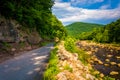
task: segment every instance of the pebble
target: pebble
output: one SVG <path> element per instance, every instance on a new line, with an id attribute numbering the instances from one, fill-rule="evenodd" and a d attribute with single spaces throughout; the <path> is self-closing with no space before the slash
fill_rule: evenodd
<path id="1" fill-rule="evenodd" d="M 109 59 L 105 59 L 106 62 L 110 62 L 110 60 Z"/>
<path id="2" fill-rule="evenodd" d="M 116 56 L 117 59 L 120 59 L 120 56 Z"/>
<path id="3" fill-rule="evenodd" d="M 107 55 L 108 58 L 110 58 L 114 55 Z"/>
<path id="4" fill-rule="evenodd" d="M 104 77 L 104 73 L 103 75 L 101 72 L 100 77 Z"/>
<path id="5" fill-rule="evenodd" d="M 104 64 L 105 66 L 109 66 L 109 64 Z"/>
<path id="6" fill-rule="evenodd" d="M 117 67 L 120 67 L 120 63 L 116 64 L 119 66 Z"/>
<path id="7" fill-rule="evenodd" d="M 112 71 L 111 73 L 110 71 L 110 75 L 115 75 L 120 74 L 116 71 Z"/>
<path id="8" fill-rule="evenodd" d="M 111 65 L 116 65 L 118 63 L 114 62 L 110 62 Z"/>

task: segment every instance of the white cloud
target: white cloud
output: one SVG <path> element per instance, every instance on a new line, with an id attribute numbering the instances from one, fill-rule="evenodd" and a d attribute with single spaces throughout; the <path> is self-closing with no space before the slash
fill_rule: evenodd
<path id="1" fill-rule="evenodd" d="M 71 4 L 75 5 L 79 5 L 88 4 L 86 5 L 90 4 L 99 3 L 105 1 L 103 0 L 71 0 Z"/>
<path id="2" fill-rule="evenodd" d="M 110 4 L 106 4 L 108 5 L 104 5 L 99 8 L 101 9 L 106 9 L 110 8 Z"/>
<path id="3" fill-rule="evenodd" d="M 55 2 L 54 8 L 63 8 L 70 7 L 70 3 L 66 3 L 64 2 L 65 3 Z"/>
<path id="4" fill-rule="evenodd" d="M 104 20 L 115 19 L 120 18 L 120 7 L 113 9 L 104 9 L 106 8 L 102 9 L 85 9 L 76 7 L 72 7 L 70 3 L 71 2 L 62 3 L 64 2 L 56 2 L 56 3 L 53 8 L 53 13 L 58 17 L 60 21 L 64 22 L 62 23 L 66 25 L 66 23 L 74 22 L 79 21 L 86 22 L 84 21 L 91 22 L 92 22 L 100 20 Z"/>

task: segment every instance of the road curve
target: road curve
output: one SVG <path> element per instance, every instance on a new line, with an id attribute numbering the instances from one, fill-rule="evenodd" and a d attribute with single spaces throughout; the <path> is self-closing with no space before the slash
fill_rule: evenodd
<path id="1" fill-rule="evenodd" d="M 49 54 L 51 49 L 53 49 L 53 44 L 48 44 L 48 45 L 41 48 L 36 49 L 28 52 L 24 54 L 13 58 L 2 63 L 0 63 L 0 80 L 42 80 L 40 74 L 41 76 L 45 68 L 45 64 L 48 62 L 46 62 L 48 59 Z"/>

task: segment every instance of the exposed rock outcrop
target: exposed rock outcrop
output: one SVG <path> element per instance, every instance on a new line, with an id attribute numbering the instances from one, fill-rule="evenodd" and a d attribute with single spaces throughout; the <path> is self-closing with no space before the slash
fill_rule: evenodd
<path id="1" fill-rule="evenodd" d="M 6 57 L 17 55 L 20 51 L 21 52 L 34 49 L 40 46 L 40 44 L 38 43 L 40 43 L 42 39 L 39 34 L 36 30 L 37 29 L 32 28 L 34 29 L 30 29 L 27 27 L 25 27 L 20 24 L 15 20 L 11 19 L 7 19 L 4 17 L 0 15 L 0 62 L 4 60 L 5 58 L 6 60 Z"/>
<path id="2" fill-rule="evenodd" d="M 64 47 L 64 43 L 60 45 L 59 46 L 58 48 L 60 49 L 58 51 L 59 63 L 58 65 L 60 70 L 60 74 L 59 72 L 56 77 L 57 79 L 58 80 L 98 80 L 92 75 L 91 75 L 89 70 L 91 67 L 92 66 L 87 67 L 89 66 L 86 66 L 83 64 L 82 63 L 78 58 L 78 54 L 76 53 L 71 53 L 65 50 Z"/>
<path id="3" fill-rule="evenodd" d="M 6 19 L 2 16 L 0 16 L 0 41 L 7 42 L 21 42 L 19 41 L 23 42 L 24 41 L 25 42 L 26 41 L 31 44 L 38 44 L 42 39 L 36 30 L 34 28 L 31 32 L 29 28 L 24 27 L 17 22 L 16 20 L 10 19 Z"/>
<path id="4" fill-rule="evenodd" d="M 21 26 L 21 25 L 18 24 L 17 21 L 10 19 L 5 19 L 4 17 L 0 16 L 0 41 L 9 42 L 19 42 L 19 33 L 17 29 L 17 28 Z"/>

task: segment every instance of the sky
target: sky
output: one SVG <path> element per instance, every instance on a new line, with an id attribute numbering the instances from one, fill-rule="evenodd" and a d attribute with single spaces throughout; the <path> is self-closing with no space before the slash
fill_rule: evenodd
<path id="1" fill-rule="evenodd" d="M 120 0 L 55 0 L 55 3 L 53 7 L 52 6 L 52 11 L 54 15 L 56 15 L 57 18 L 65 25 L 72 24 L 70 23 L 77 22 L 83 22 L 92 23 L 103 24 L 107 24 L 116 20 L 120 18 Z"/>

